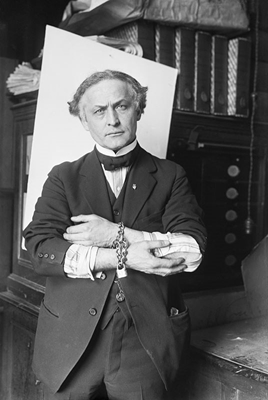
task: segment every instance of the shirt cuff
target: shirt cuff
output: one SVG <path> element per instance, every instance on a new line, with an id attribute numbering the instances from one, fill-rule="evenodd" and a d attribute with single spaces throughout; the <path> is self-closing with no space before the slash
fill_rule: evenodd
<path id="1" fill-rule="evenodd" d="M 66 253 L 64 264 L 64 271 L 69 278 L 76 278 L 89 279 L 94 280 L 93 272 L 98 248 L 94 246 L 85 246 L 73 244 L 69 248 Z"/>
<path id="2" fill-rule="evenodd" d="M 195 239 L 191 236 L 186 234 L 180 233 L 169 233 L 163 234 L 159 232 L 153 232 L 151 233 L 143 231 L 144 240 L 167 240 L 171 243 L 168 246 L 154 249 L 154 255 L 157 257 L 166 257 L 170 256 L 174 259 L 179 258 L 185 258 L 185 264 L 188 267 L 183 271 L 188 272 L 192 272 L 197 269 L 200 264 L 202 260 L 202 254 L 200 250 L 199 246 Z"/>

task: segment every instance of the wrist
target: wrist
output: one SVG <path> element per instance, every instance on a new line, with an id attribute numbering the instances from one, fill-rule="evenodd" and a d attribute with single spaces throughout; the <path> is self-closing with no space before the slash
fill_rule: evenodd
<path id="1" fill-rule="evenodd" d="M 140 231 L 125 227 L 125 237 L 128 243 L 131 244 L 137 242 L 143 241 L 144 239 L 143 233 L 144 232 Z"/>
<path id="2" fill-rule="evenodd" d="M 96 257 L 95 261 L 94 272 L 96 272 L 115 269 L 117 265 L 117 259 L 116 254 L 113 249 L 105 248 L 99 248 Z"/>

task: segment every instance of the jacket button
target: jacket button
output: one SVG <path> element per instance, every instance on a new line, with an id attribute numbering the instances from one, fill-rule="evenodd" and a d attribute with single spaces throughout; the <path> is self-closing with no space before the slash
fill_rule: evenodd
<path id="1" fill-rule="evenodd" d="M 105 280 L 107 276 L 106 275 L 103 271 L 100 276 L 101 281 L 102 280 Z"/>
<path id="2" fill-rule="evenodd" d="M 53 260 L 55 259 L 55 255 L 53 254 L 51 254 L 50 259 Z"/>
<path id="3" fill-rule="evenodd" d="M 97 310 L 95 308 L 91 308 L 89 309 L 89 313 L 91 316 L 95 316 L 97 314 Z"/>
<path id="4" fill-rule="evenodd" d="M 44 258 L 48 258 L 49 257 L 48 253 L 45 253 L 44 256 Z"/>
<path id="5" fill-rule="evenodd" d="M 119 216 L 120 215 L 120 211 L 119 210 L 115 210 L 113 211 L 115 216 Z"/>
<path id="6" fill-rule="evenodd" d="M 43 253 L 38 253 L 38 257 L 41 258 L 43 258 Z"/>

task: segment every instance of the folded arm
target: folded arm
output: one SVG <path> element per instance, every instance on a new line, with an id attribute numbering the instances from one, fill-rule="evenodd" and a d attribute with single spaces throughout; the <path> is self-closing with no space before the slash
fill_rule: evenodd
<path id="1" fill-rule="evenodd" d="M 71 186 L 72 177 L 66 176 L 62 178 L 61 170 L 56 167 L 49 176 L 44 186 L 42 194 L 37 203 L 33 220 L 24 232 L 26 246 L 31 257 L 37 273 L 48 276 L 62 276 L 94 278 L 92 272 L 96 274 L 100 271 L 116 268 L 117 264 L 116 252 L 111 246 L 118 233 L 118 225 L 96 215 L 80 215 L 72 217 L 69 198 L 66 193 L 66 183 L 70 186 L 68 193 L 72 196 L 72 208 L 76 210 L 76 190 Z M 138 229 L 125 228 L 125 236 L 129 244 L 127 259 L 127 267 L 145 272 L 166 275 L 181 272 L 187 266 L 188 271 L 192 270 L 201 262 L 201 254 L 199 247 L 204 250 L 205 234 L 199 212 L 184 175 L 180 173 L 176 175 L 170 193 L 166 193 L 161 200 L 164 205 L 158 204 L 159 209 L 165 205 L 165 209 L 161 219 L 160 213 L 158 225 L 163 232 L 172 232 L 166 234 L 158 232 L 154 234 L 147 232 L 147 226 L 143 225 Z M 177 240 L 186 239 L 188 234 L 190 253 L 194 253 L 194 257 L 189 257 L 185 249 L 177 246 Z M 149 206 L 148 212 L 152 211 Z M 66 169 L 65 174 L 70 171 Z"/>
<path id="2" fill-rule="evenodd" d="M 184 271 L 191 272 L 195 270 L 203 259 L 198 244 L 191 236 L 180 233 L 173 233 L 162 234 L 158 232 L 151 233 L 134 230 L 135 229 L 125 228 L 125 237 L 129 245 L 127 266 L 133 269 L 137 269 L 143 272 L 167 275 Z M 77 224 L 67 228 L 64 238 L 73 244 L 67 252 L 64 268 L 69 277 L 89 278 L 94 279 L 94 276 L 99 277 L 98 273 L 104 269 L 115 268 L 116 264 L 115 252 L 107 248 L 111 248 L 117 234 L 118 228 L 117 224 L 113 223 L 95 215 L 82 215 L 71 218 Z M 141 259 L 138 258 L 141 253 Z"/>

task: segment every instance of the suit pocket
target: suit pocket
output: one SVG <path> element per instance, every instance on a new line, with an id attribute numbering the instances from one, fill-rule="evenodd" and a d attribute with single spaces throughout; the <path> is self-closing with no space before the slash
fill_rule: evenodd
<path id="1" fill-rule="evenodd" d="M 175 315 L 170 315 L 169 318 L 173 330 L 179 332 L 186 331 L 190 330 L 190 317 L 188 308 L 181 312 L 179 312 Z"/>
<path id="2" fill-rule="evenodd" d="M 48 305 L 46 304 L 44 300 L 42 300 L 42 302 L 43 310 L 50 314 L 52 316 L 59 318 L 59 314 L 55 311 Z"/>

